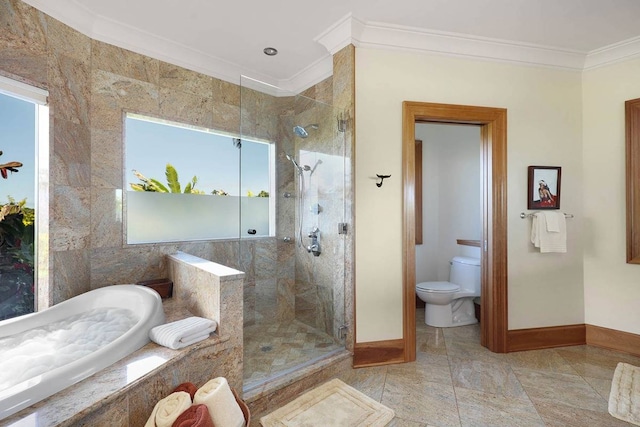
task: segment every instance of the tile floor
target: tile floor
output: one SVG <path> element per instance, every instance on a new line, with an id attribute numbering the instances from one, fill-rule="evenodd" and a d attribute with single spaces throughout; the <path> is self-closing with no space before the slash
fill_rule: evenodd
<path id="1" fill-rule="evenodd" d="M 343 381 L 394 410 L 397 416 L 390 425 L 398 427 L 451 426 L 470 427 L 493 426 L 540 426 L 611 427 L 632 425 L 609 416 L 607 410 L 611 381 L 617 363 L 621 361 L 640 366 L 640 358 L 625 354 L 589 346 L 577 346 L 503 354 L 492 353 L 479 345 L 479 325 L 453 328 L 435 328 L 424 325 L 424 310 L 417 310 L 417 361 L 412 363 L 348 370 L 337 376 Z"/>
<path id="2" fill-rule="evenodd" d="M 277 373 L 291 369 L 299 365 L 327 354 L 342 347 L 325 333 L 298 321 L 294 321 L 283 324 L 266 324 L 262 323 L 245 327 L 243 332 L 244 336 L 244 359 L 243 363 L 244 381 L 244 390 L 251 388 Z"/>

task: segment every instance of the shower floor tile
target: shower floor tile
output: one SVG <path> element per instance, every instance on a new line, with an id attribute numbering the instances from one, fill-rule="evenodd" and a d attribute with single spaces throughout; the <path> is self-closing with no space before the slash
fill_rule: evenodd
<path id="1" fill-rule="evenodd" d="M 327 334 L 296 320 L 282 324 L 255 324 L 244 328 L 244 388 L 249 387 L 253 384 L 263 381 L 279 373 L 290 369 L 343 347 Z"/>

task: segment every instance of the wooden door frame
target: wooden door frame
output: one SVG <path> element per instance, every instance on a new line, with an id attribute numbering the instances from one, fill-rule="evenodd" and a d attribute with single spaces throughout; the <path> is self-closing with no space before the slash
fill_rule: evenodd
<path id="1" fill-rule="evenodd" d="M 403 106 L 403 317 L 404 361 L 412 361 L 416 359 L 415 276 L 415 124 L 421 122 L 431 122 L 480 125 L 481 129 L 482 221 L 481 263 L 482 277 L 481 344 L 493 352 L 506 353 L 508 324 L 507 309 L 507 109 L 405 101 Z"/>

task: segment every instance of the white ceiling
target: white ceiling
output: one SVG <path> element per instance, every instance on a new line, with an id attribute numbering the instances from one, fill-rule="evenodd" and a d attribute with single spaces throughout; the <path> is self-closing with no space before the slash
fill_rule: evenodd
<path id="1" fill-rule="evenodd" d="M 233 82 L 238 82 L 241 74 L 293 91 L 299 91 L 331 75 L 331 54 L 350 43 L 357 46 L 432 52 L 580 70 L 640 55 L 640 0 L 325 0 L 321 2 L 305 0 L 238 0 L 234 1 L 192 0 L 23 0 L 31 5 L 93 38 Z M 261 52 L 267 45 L 280 50 L 276 57 L 268 57 Z"/>

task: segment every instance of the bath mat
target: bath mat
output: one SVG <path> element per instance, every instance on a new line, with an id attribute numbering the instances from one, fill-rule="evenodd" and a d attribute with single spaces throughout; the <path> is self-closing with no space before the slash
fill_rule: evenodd
<path id="1" fill-rule="evenodd" d="M 624 421 L 640 426 L 640 367 L 636 367 L 632 365 L 620 362 L 617 366 L 613 377 L 611 390 L 609 398 L 608 410 L 611 415 Z"/>
<path id="2" fill-rule="evenodd" d="M 260 419 L 262 427 L 299 427 L 330 426 L 353 427 L 359 426 L 374 427 L 383 427 L 395 417 L 394 411 L 354 389 L 338 379 L 334 379 L 304 394 L 285 406 Z"/>

